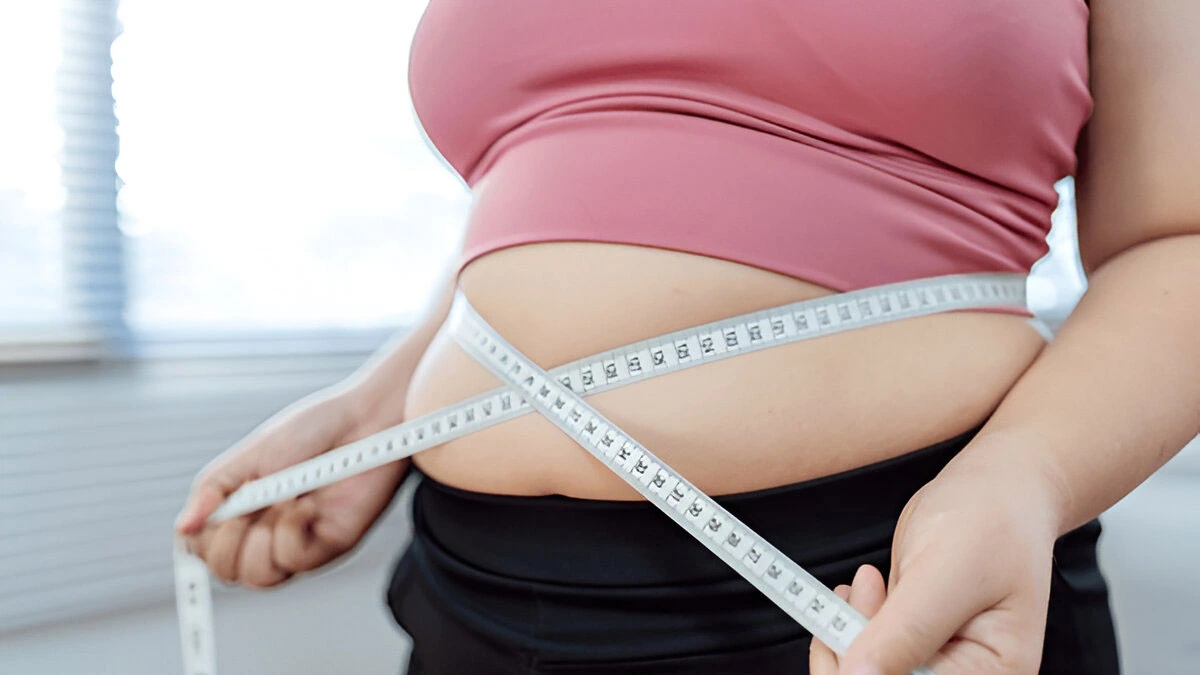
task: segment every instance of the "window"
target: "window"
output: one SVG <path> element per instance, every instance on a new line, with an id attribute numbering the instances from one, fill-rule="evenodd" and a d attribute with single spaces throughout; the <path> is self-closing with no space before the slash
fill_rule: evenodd
<path id="1" fill-rule="evenodd" d="M 278 3 L 225 0 L 197 4 L 123 0 L 119 13 L 125 30 L 114 46 L 115 91 L 121 148 L 117 169 L 124 183 L 119 199 L 129 258 L 127 320 L 134 331 L 362 327 L 396 324 L 421 308 L 441 267 L 453 253 L 467 207 L 467 191 L 427 147 L 410 107 L 406 83 L 408 45 L 422 9 L 421 3 L 361 0 L 329 6 L 292 6 L 281 12 Z"/>
<path id="2" fill-rule="evenodd" d="M 0 106 L 0 342 L 48 343 L 88 341 L 88 326 L 97 322 L 93 313 L 104 297 L 86 292 L 84 277 L 102 274 L 106 266 L 73 254 L 71 248 L 85 245 L 91 234 L 79 217 L 90 208 L 90 197 L 115 190 L 111 164 L 105 173 L 104 122 L 112 119 L 111 100 L 102 86 L 96 90 L 96 67 L 103 69 L 108 40 L 95 34 L 94 17 L 85 11 L 66 12 L 54 2 L 0 4 L 0 87 L 5 105 Z M 102 228 L 105 220 L 102 213 L 95 221 Z"/>
<path id="3" fill-rule="evenodd" d="M 62 201 L 61 172 L 54 156 L 61 147 L 62 134 L 55 115 L 55 72 L 60 62 L 59 16 L 53 5 L 40 3 L 13 3 L 0 6 L 0 63 L 23 63 L 24 68 L 4 68 L 0 73 L 0 87 L 5 93 L 6 104 L 0 110 L 0 217 L 4 244 L 0 249 L 0 282 L 7 290 L 0 298 L 0 314 L 6 324 L 37 325 L 62 320 L 63 296 L 61 265 L 61 235 L 56 216 Z"/>
<path id="4" fill-rule="evenodd" d="M 42 0 L 0 4 L 0 294 L 0 361 L 93 361 L 0 367 L 0 588 L 0 631 L 169 598 L 171 522 L 197 469 L 272 413 L 350 373 L 379 342 L 422 306 L 459 239 L 470 194 L 425 143 L 408 101 L 405 54 L 424 3 L 367 0 L 289 5 L 259 0 L 170 3 L 142 0 Z"/>
<path id="5" fill-rule="evenodd" d="M 422 3 L 352 0 L 330 8 L 295 6 L 282 13 L 277 3 L 220 1 L 198 4 L 124 0 L 119 8 L 120 29 L 112 23 L 112 3 L 6 3 L 0 11 L 0 81 L 8 102 L 0 115 L 0 339 L 95 326 L 110 340 L 139 345 L 165 340 L 377 329 L 402 324 L 421 308 L 438 274 L 454 252 L 470 198 L 466 189 L 429 149 L 412 111 L 406 87 L 408 45 L 422 10 Z"/>

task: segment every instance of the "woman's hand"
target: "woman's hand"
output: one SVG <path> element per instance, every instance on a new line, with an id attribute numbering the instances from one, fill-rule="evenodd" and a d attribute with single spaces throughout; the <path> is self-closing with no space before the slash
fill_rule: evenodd
<path id="1" fill-rule="evenodd" d="M 867 617 L 874 617 L 840 660 L 826 647 L 816 642 L 811 659 L 811 675 L 905 675 L 923 663 L 939 675 L 1027 675 L 1038 671 L 1043 643 L 1057 525 L 1052 491 L 1018 467 L 967 467 L 968 462 L 955 462 L 911 499 L 900 520 L 894 537 L 889 589 L 884 600 L 882 576 L 872 568 L 861 568 L 850 588 L 840 587 L 840 594 Z"/>
<path id="2" fill-rule="evenodd" d="M 834 590 L 835 594 L 849 602 L 851 606 L 864 616 L 870 618 L 874 616 L 885 601 L 886 593 L 885 582 L 880 572 L 874 566 L 864 565 L 858 569 L 851 586 L 839 585 Z M 809 671 L 810 675 L 838 675 L 839 660 L 832 650 L 814 638 L 810 648 L 810 662 Z"/>
<path id="3" fill-rule="evenodd" d="M 297 573 L 315 569 L 351 549 L 388 505 L 408 466 L 408 460 L 396 461 L 257 512 L 206 526 L 207 517 L 231 493 L 244 483 L 259 478 L 398 423 L 400 419 L 361 419 L 360 412 L 373 407 L 358 399 L 364 394 L 350 390 L 312 396 L 279 413 L 205 467 L 197 477 L 187 501 L 176 522 L 176 531 L 188 537 L 192 550 L 205 561 L 216 576 L 227 582 L 259 588 L 277 585 Z"/>

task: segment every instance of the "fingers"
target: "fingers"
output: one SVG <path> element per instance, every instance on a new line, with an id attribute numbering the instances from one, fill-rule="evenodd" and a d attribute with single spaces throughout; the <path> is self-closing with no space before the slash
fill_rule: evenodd
<path id="1" fill-rule="evenodd" d="M 314 524 L 320 521 L 315 499 L 303 498 L 273 506 L 259 513 L 247 515 L 207 526 L 189 540 L 193 552 L 205 561 L 215 576 L 227 583 L 238 583 L 254 588 L 264 588 L 279 584 L 295 574 L 317 568 L 347 550 L 314 534 Z"/>
<path id="2" fill-rule="evenodd" d="M 837 675 L 838 667 L 838 660 L 834 652 L 822 642 L 814 637 L 810 647 L 810 662 L 809 669 L 810 675 Z M 851 596 L 851 587 L 843 584 L 834 588 L 834 593 L 840 598 L 848 601 Z"/>
<path id="3" fill-rule="evenodd" d="M 280 568 L 275 562 L 272 551 L 273 533 L 280 516 L 280 509 L 270 508 L 263 513 L 261 517 L 251 524 L 245 536 L 242 552 L 239 561 L 238 582 L 252 588 L 265 588 L 279 584 L 291 577 L 291 573 Z"/>
<path id="4" fill-rule="evenodd" d="M 884 602 L 886 595 L 886 587 L 881 573 L 874 566 L 862 565 L 857 571 L 851 586 L 840 585 L 833 590 L 837 596 L 849 602 L 852 607 L 868 618 L 874 616 Z M 839 660 L 831 649 L 814 638 L 810 653 L 810 675 L 837 675 Z"/>
<path id="5" fill-rule="evenodd" d="M 205 471 L 201 474 L 193 488 L 183 508 L 177 517 L 175 525 L 177 532 L 182 535 L 195 535 L 202 530 L 209 516 L 234 490 L 250 478 L 248 470 L 239 468 L 236 463 Z"/>
<path id="6" fill-rule="evenodd" d="M 894 586 L 873 619 L 856 639 L 841 660 L 842 673 L 876 673 L 880 675 L 903 675 L 928 661 L 956 632 L 966 622 L 990 603 L 961 590 L 978 586 L 972 580 L 962 578 L 962 571 L 935 564 L 916 564 Z"/>
<path id="7" fill-rule="evenodd" d="M 850 604 L 868 619 L 874 617 L 879 611 L 883 605 L 887 594 L 886 585 L 881 572 L 872 565 L 861 565 L 857 571 L 852 584 Z"/>
<path id="8" fill-rule="evenodd" d="M 275 528 L 272 544 L 272 556 L 278 568 L 291 573 L 296 573 L 313 569 L 324 564 L 343 552 L 315 532 L 319 519 L 316 499 L 310 497 L 303 497 L 295 502 L 295 507 L 283 513 Z"/>
<path id="9" fill-rule="evenodd" d="M 207 563 L 214 575 L 228 583 L 236 583 L 238 576 L 239 563 L 244 537 L 254 517 L 253 515 L 246 515 L 223 522 L 215 526 L 206 528 L 190 541 L 192 550 Z"/>

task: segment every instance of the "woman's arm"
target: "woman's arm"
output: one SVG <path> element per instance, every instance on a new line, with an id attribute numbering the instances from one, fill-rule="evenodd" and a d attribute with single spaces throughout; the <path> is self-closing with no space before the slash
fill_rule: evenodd
<path id="1" fill-rule="evenodd" d="M 354 398 L 353 413 L 361 422 L 369 422 L 371 426 L 385 428 L 402 422 L 409 381 L 424 353 L 448 315 L 456 290 L 456 268 L 451 266 L 443 274 L 436 291 L 420 321 L 412 330 L 399 334 L 383 346 L 341 385 Z"/>
<path id="2" fill-rule="evenodd" d="M 954 462 L 964 468 L 978 465 L 999 480 L 1043 482 L 1051 492 L 1057 533 L 1061 534 L 1094 518 L 1142 482 L 1200 432 L 1200 234 L 1167 236 L 1140 244 L 1109 259 L 1091 276 L 1088 291 L 1058 336 L 1017 383 L 979 435 Z"/>
<path id="3" fill-rule="evenodd" d="M 179 533 L 189 537 L 190 546 L 222 580 L 254 587 L 274 586 L 296 574 L 316 568 L 352 549 L 385 509 L 410 465 L 407 457 L 254 513 L 208 525 L 208 517 L 226 497 L 245 482 L 269 474 L 402 422 L 409 379 L 448 311 L 454 291 L 453 275 L 448 275 L 441 290 L 419 325 L 383 348 L 352 376 L 281 411 L 210 463 L 199 474 L 175 526 Z"/>
<path id="4" fill-rule="evenodd" d="M 878 572 L 866 569 L 843 594 L 873 619 L 836 666 L 842 675 L 901 675 L 924 662 L 939 675 L 1036 673 L 1044 637 L 1054 538 L 1101 513 L 1162 465 L 1200 431 L 1200 114 L 1200 4 L 1193 0 L 1091 1 L 1091 86 L 1097 107 L 1083 138 L 1078 181 L 1081 254 L 1090 276 L 1089 289 L 1058 335 L 1020 379 L 973 442 L 909 502 L 897 528 L 886 600 Z M 831 655 L 818 649 L 813 660 L 815 675 L 832 675 Z"/>
<path id="5" fill-rule="evenodd" d="M 1043 473 L 1058 490 L 1060 533 L 1073 528 L 1101 513 L 1144 480 L 1200 432 L 1200 113 L 1200 4 L 1190 0 L 1092 0 L 1091 86 L 1097 107 L 1083 138 L 1077 184 L 1080 248 L 1090 287 L 1061 331 L 1011 391 L 961 461 L 1010 465 L 1020 474 Z"/>

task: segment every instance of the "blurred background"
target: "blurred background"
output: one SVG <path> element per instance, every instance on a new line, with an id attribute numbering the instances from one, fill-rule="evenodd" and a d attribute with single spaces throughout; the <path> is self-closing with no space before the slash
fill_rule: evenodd
<path id="1" fill-rule="evenodd" d="M 181 672 L 171 579 L 171 524 L 195 472 L 208 460 L 282 406 L 349 373 L 373 348 L 413 319 L 460 239 L 470 195 L 425 141 L 410 105 L 406 83 L 408 44 L 425 3 L 417 0 L 343 0 L 335 5 L 261 0 L 0 0 L 0 673 L 157 675 Z M 407 536 L 404 493 L 358 551 L 332 568 L 265 594 L 223 588 L 217 595 L 217 644 L 225 673 L 398 673 L 407 655 L 407 638 L 393 625 L 381 599 L 385 580 Z M 1110 580 L 1127 673 L 1196 673 L 1200 635 L 1191 625 L 1200 594 L 1192 580 L 1200 558 L 1200 447 L 1195 444 L 1106 516 L 1101 560 Z M 1050 240 L 1052 249 L 1030 279 L 1031 304 L 1050 325 L 1060 324 L 1086 286 L 1076 261 L 1072 182 L 1064 180 Z"/>

